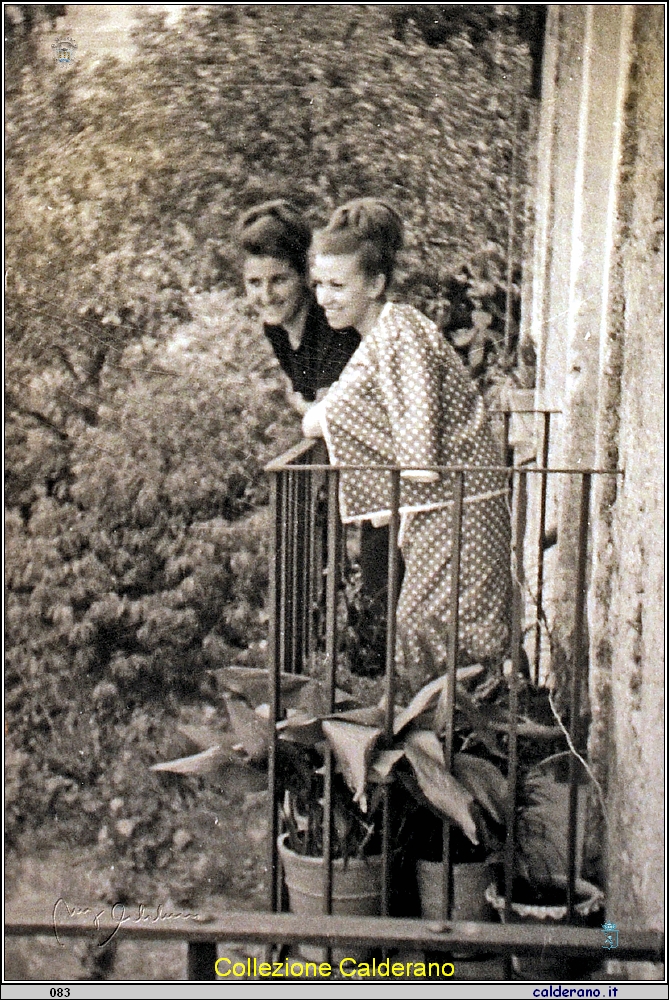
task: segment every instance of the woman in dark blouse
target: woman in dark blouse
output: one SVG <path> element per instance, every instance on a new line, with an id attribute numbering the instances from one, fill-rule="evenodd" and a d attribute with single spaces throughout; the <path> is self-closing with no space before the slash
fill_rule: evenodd
<path id="1" fill-rule="evenodd" d="M 302 414 L 317 399 L 320 390 L 326 390 L 339 376 L 361 340 L 354 329 L 332 330 L 322 309 L 317 303 L 309 284 L 308 273 L 308 253 L 311 240 L 311 228 L 298 211 L 284 199 L 264 203 L 246 212 L 238 222 L 237 239 L 243 255 L 243 275 L 247 300 L 257 309 L 267 338 L 281 367 L 291 384 L 287 394 L 291 404 Z"/>
<path id="2" fill-rule="evenodd" d="M 299 212 L 286 200 L 276 200 L 258 205 L 244 213 L 237 225 L 237 241 L 243 256 L 243 275 L 247 300 L 258 312 L 265 334 L 290 385 L 285 394 L 289 402 L 301 415 L 337 380 L 361 342 L 358 332 L 350 327 L 335 330 L 329 325 L 323 310 L 318 304 L 309 282 L 308 256 L 312 235 L 311 228 Z M 369 615 L 372 621 L 383 613 L 387 578 L 388 528 L 375 529 L 366 523 L 362 529 L 360 560 L 363 592 L 371 599 Z"/>

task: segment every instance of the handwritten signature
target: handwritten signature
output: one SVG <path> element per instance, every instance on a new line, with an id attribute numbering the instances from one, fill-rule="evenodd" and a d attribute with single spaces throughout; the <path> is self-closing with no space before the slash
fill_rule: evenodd
<path id="1" fill-rule="evenodd" d="M 125 903 L 117 902 L 110 906 L 84 906 L 68 903 L 63 897 L 59 897 L 53 905 L 52 918 L 54 934 L 59 945 L 64 946 L 59 933 L 69 921 L 76 920 L 86 917 L 90 918 L 96 930 L 108 935 L 98 942 L 99 947 L 104 947 L 113 939 L 123 925 L 130 923 L 155 923 L 172 920 L 189 920 L 204 922 L 207 918 L 196 913 L 168 910 L 161 904 L 156 907 L 149 907 L 143 904 L 127 908 Z M 109 921 L 112 926 L 110 932 L 108 927 Z M 102 928 L 103 922 L 107 927 Z"/>

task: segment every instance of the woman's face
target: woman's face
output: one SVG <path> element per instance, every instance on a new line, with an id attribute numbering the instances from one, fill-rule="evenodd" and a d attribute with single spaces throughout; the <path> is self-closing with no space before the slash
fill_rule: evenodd
<path id="1" fill-rule="evenodd" d="M 309 293 L 304 277 L 287 262 L 268 256 L 249 256 L 245 258 L 243 270 L 246 298 L 257 310 L 264 324 L 275 326 L 286 324 L 295 319 L 307 301 Z"/>
<path id="2" fill-rule="evenodd" d="M 324 310 L 330 326 L 335 329 L 354 327 L 362 335 L 366 334 L 377 318 L 385 286 L 385 279 L 382 274 L 370 278 L 360 267 L 358 253 L 336 255 L 316 254 L 312 270 L 312 279 L 317 300 Z"/>

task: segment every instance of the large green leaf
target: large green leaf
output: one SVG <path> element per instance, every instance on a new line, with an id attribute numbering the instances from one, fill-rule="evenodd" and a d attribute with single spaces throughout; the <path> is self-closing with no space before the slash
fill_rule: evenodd
<path id="1" fill-rule="evenodd" d="M 164 772 L 177 774 L 202 775 L 214 773 L 222 766 L 234 760 L 239 760 L 239 755 L 235 754 L 229 747 L 214 746 L 198 754 L 153 765 L 150 770 L 157 772 Z"/>
<path id="2" fill-rule="evenodd" d="M 498 768 L 490 762 L 465 753 L 460 753 L 455 755 L 453 763 L 453 772 L 457 778 L 474 797 L 490 814 L 497 823 L 504 823 L 508 806 L 508 785 L 504 776 Z"/>
<path id="3" fill-rule="evenodd" d="M 371 707 L 357 708 L 339 712 L 335 715 L 326 716 L 339 721 L 345 721 L 355 723 L 366 726 L 379 727 L 383 727 L 385 716 L 384 710 L 380 707 L 376 706 L 369 706 Z"/>
<path id="4" fill-rule="evenodd" d="M 410 733 L 404 743 L 405 754 L 412 767 L 421 790 L 430 803 L 440 814 L 458 825 L 473 844 L 477 845 L 478 841 L 475 822 L 471 810 L 473 798 L 453 776 L 447 772 L 443 762 L 439 763 L 434 754 L 435 749 L 422 733 Z"/>
<path id="5" fill-rule="evenodd" d="M 470 680 L 480 675 L 485 672 L 485 668 L 480 663 L 457 668 L 456 674 L 456 678 L 459 683 Z"/>
<path id="6" fill-rule="evenodd" d="M 363 813 L 367 810 L 366 789 L 370 762 L 375 745 L 382 734 L 381 729 L 333 719 L 323 720 L 322 727 L 346 782 L 353 793 L 354 801 L 359 803 Z"/>
<path id="7" fill-rule="evenodd" d="M 408 706 L 398 713 L 394 721 L 394 732 L 397 736 L 413 721 L 423 714 L 431 710 L 438 704 L 440 697 L 448 682 L 448 675 L 443 675 L 424 686 L 414 697 Z"/>
<path id="8" fill-rule="evenodd" d="M 453 717 L 453 705 L 452 700 L 449 696 L 451 687 L 448 683 L 442 687 L 437 704 L 434 711 L 434 719 L 431 728 L 435 733 L 442 734 L 449 731 L 451 721 Z"/>
<path id="9" fill-rule="evenodd" d="M 408 738 L 412 746 L 420 750 L 437 763 L 443 765 L 444 761 L 443 747 L 441 742 L 432 730 L 424 729 L 420 729 L 412 732 Z"/>
<path id="10" fill-rule="evenodd" d="M 249 762 L 259 763 L 267 760 L 268 748 L 268 733 L 267 724 L 241 699 L 226 696 L 225 701 L 232 729 L 237 743 L 243 750 Z"/>
<path id="11" fill-rule="evenodd" d="M 221 732 L 220 728 L 216 728 L 204 725 L 184 724 L 178 724 L 176 728 L 178 733 L 184 736 L 189 743 L 196 749 L 200 751 L 208 749 L 213 746 L 229 742 L 231 746 L 234 741 L 228 732 Z"/>
<path id="12" fill-rule="evenodd" d="M 385 780 L 398 762 L 404 755 L 404 748 L 400 747 L 389 750 L 384 750 L 375 755 L 374 759 L 370 768 L 369 775 L 370 781 L 377 780 Z"/>
<path id="13" fill-rule="evenodd" d="M 266 669 L 246 667 L 237 667 L 233 666 L 209 671 L 215 676 L 217 683 L 222 689 L 242 697 L 253 707 L 269 700 L 269 673 Z M 282 698 L 285 707 L 292 706 L 296 704 L 302 690 L 305 686 L 313 682 L 311 678 L 302 675 L 282 673 L 280 679 Z"/>
<path id="14" fill-rule="evenodd" d="M 282 739 L 305 745 L 314 748 L 323 741 L 322 720 L 301 712 L 297 712 L 277 724 L 277 731 Z"/>

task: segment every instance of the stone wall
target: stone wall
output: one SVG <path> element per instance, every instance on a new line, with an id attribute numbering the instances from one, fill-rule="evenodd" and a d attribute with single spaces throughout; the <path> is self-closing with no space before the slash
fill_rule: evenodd
<path id="1" fill-rule="evenodd" d="M 621 160 L 619 229 L 616 270 L 612 292 L 621 303 L 616 310 L 616 322 L 623 346 L 619 354 L 620 384 L 617 427 L 615 414 L 601 414 L 617 428 L 619 465 L 626 471 L 610 517 L 610 607 L 607 631 L 610 645 L 600 669 L 609 673 L 610 694 L 604 690 L 604 707 L 608 716 L 609 784 L 609 892 L 611 917 L 643 926 L 662 927 L 663 919 L 664 606 L 664 524 L 663 501 L 664 437 L 664 245 L 663 222 L 664 184 L 663 92 L 664 62 L 663 45 L 664 11 L 660 5 L 638 6 L 634 22 Z M 598 678 L 600 692 L 608 678 Z"/>
<path id="2" fill-rule="evenodd" d="M 597 837 L 606 840 L 607 917 L 617 923 L 659 928 L 663 922 L 663 506 L 663 356 L 663 167 L 664 5 L 551 5 L 548 20 L 539 144 L 531 328 L 538 355 L 536 404 L 561 409 L 550 457 L 551 464 L 624 470 L 624 476 L 594 476 L 591 511 L 593 526 L 588 595 L 590 727 L 590 755 L 606 801 L 607 820 L 601 817 Z M 566 481 L 552 492 L 549 516 L 557 522 L 559 543 L 551 564 L 554 580 L 550 601 L 558 645 L 568 651 L 572 636 L 576 543 L 577 497 Z M 638 965 L 625 974 L 658 978 L 658 968 Z"/>

